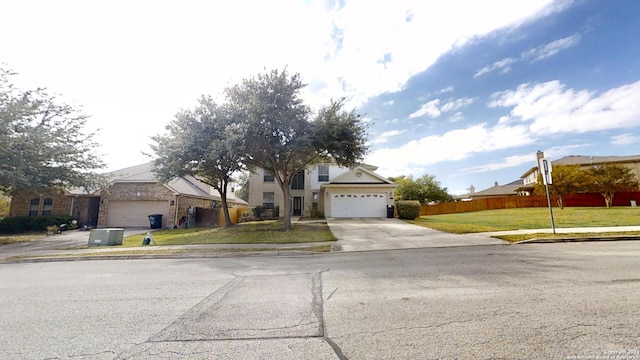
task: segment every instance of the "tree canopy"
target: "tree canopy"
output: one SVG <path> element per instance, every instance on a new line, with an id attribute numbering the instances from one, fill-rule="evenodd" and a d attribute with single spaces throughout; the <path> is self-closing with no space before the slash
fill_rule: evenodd
<path id="1" fill-rule="evenodd" d="M 583 169 L 578 165 L 557 165 L 553 167 L 552 178 L 552 184 L 549 185 L 549 191 L 551 195 L 556 195 L 558 199 L 558 204 L 561 209 L 564 207 L 563 200 L 565 195 L 569 194 L 585 192 L 600 193 L 604 198 L 606 207 L 610 207 L 616 192 L 633 191 L 638 189 L 638 181 L 632 170 L 627 167 L 614 164 L 608 165 L 598 165 L 587 169 Z M 545 188 L 543 184 L 542 177 L 539 175 L 537 183 L 534 189 L 534 193 L 542 195 L 545 194 Z"/>
<path id="2" fill-rule="evenodd" d="M 309 106 L 305 105 L 299 94 L 304 87 L 300 74 L 289 74 L 286 69 L 281 71 L 275 70 L 247 78 L 240 83 L 226 90 L 226 99 L 235 124 L 243 135 L 242 140 L 243 162 L 250 168 L 260 167 L 272 173 L 284 196 L 284 229 L 288 231 L 291 227 L 290 203 L 289 198 L 291 184 L 296 174 L 312 164 L 324 161 L 333 161 L 342 166 L 352 166 L 362 159 L 367 152 L 366 137 L 366 125 L 359 114 L 354 110 L 345 110 L 345 99 L 340 99 L 322 107 L 314 116 Z"/>
<path id="3" fill-rule="evenodd" d="M 59 101 L 56 97 L 49 95 L 44 89 L 26 90 L 16 89 L 9 79 L 15 73 L 0 67 L 0 190 L 9 192 L 18 189 L 38 189 L 86 186 L 96 178 L 92 171 L 103 166 L 102 161 L 96 156 L 94 134 L 83 132 L 88 117 L 75 108 Z"/>
<path id="4" fill-rule="evenodd" d="M 606 206 L 607 207 L 611 206 L 616 192 L 629 191 L 638 189 L 638 180 L 630 168 L 624 166 L 612 164 L 614 165 L 601 165 L 590 168 L 587 172 L 589 177 L 589 181 L 587 184 L 588 191 L 600 193 L 604 197 Z"/>
<path id="5" fill-rule="evenodd" d="M 549 193 L 557 197 L 558 206 L 562 209 L 564 208 L 564 195 L 576 193 L 585 191 L 589 180 L 586 172 L 580 169 L 580 165 L 557 165 L 553 167 L 552 178 L 552 184 L 549 185 Z M 539 175 L 534 189 L 534 193 L 540 195 L 545 195 L 546 192 L 541 173 Z"/>
<path id="6" fill-rule="evenodd" d="M 196 109 L 191 109 L 180 111 L 166 128 L 167 134 L 151 137 L 157 144 L 151 146 L 157 157 L 154 162 L 155 172 L 161 179 L 166 181 L 176 177 L 192 176 L 216 189 L 221 195 L 222 206 L 225 216 L 226 227 L 232 225 L 227 204 L 227 189 L 234 173 L 244 168 L 241 162 L 241 153 L 237 150 L 241 134 L 237 131 L 237 127 L 231 120 L 228 109 L 223 106 L 218 106 L 210 96 L 202 96 Z"/>
<path id="7" fill-rule="evenodd" d="M 442 187 L 439 181 L 436 180 L 434 175 L 426 174 L 414 180 L 412 176 L 402 176 L 388 178 L 399 186 L 395 189 L 395 198 L 398 200 L 417 200 L 423 203 L 429 203 L 433 202 L 437 203 L 451 201 L 453 197 L 447 192 L 447 188 Z"/>

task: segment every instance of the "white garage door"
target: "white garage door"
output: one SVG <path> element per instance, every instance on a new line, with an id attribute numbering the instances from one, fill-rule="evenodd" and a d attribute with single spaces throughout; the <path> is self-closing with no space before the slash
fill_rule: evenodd
<path id="1" fill-rule="evenodd" d="M 107 218 L 107 227 L 150 227 L 148 215 L 155 214 L 163 214 L 163 226 L 167 221 L 167 216 L 169 208 L 167 201 L 111 201 L 108 203 Z"/>
<path id="2" fill-rule="evenodd" d="M 333 194 L 331 200 L 331 217 L 386 217 L 386 204 L 387 206 L 386 194 L 370 193 L 372 194 Z"/>

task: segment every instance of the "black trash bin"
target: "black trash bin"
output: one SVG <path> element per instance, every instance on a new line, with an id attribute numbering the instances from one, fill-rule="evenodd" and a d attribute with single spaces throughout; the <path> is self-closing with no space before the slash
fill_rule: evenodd
<path id="1" fill-rule="evenodd" d="M 392 204 L 391 206 L 387 206 L 387 218 L 394 218 L 394 207 Z"/>
<path id="2" fill-rule="evenodd" d="M 150 227 L 152 229 L 158 229 L 162 227 L 162 214 L 151 214 L 153 215 L 149 215 Z"/>

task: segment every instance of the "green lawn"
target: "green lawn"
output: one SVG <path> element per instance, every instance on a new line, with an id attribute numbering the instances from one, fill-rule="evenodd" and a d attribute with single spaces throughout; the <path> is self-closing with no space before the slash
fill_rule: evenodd
<path id="1" fill-rule="evenodd" d="M 151 234 L 159 245 L 217 244 L 254 244 L 275 243 L 280 244 L 293 243 L 312 242 L 335 241 L 336 239 L 330 231 L 327 225 L 323 223 L 311 223 L 307 224 L 301 223 L 293 224 L 292 231 L 283 231 L 283 222 L 275 221 L 269 221 L 241 223 L 233 227 L 224 229 L 218 228 L 198 228 L 163 230 L 156 231 Z M 123 246 L 140 246 L 145 235 L 136 235 L 123 238 Z"/>
<path id="2" fill-rule="evenodd" d="M 517 209 L 505 209 L 442 215 L 424 216 L 409 222 L 418 225 L 456 234 L 495 231 L 526 229 L 544 229 L 551 228 L 551 225 L 548 208 L 519 208 Z M 614 207 L 610 208 L 596 207 L 569 207 L 562 210 L 558 208 L 553 208 L 556 228 L 616 226 L 635 226 L 640 225 L 640 207 Z"/>

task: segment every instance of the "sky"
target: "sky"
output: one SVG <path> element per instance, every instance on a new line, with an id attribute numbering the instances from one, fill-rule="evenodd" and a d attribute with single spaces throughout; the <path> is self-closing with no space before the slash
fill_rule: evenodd
<path id="1" fill-rule="evenodd" d="M 148 162 L 152 136 L 159 134 L 181 109 L 193 108 L 204 93 L 220 100 L 223 89 L 264 71 L 287 68 L 289 72 L 300 73 L 307 86 L 301 95 L 314 110 L 334 99 L 346 97 L 348 106 L 362 113 L 368 123 L 370 152 L 364 162 L 378 166 L 378 174 L 388 176 L 432 174 L 452 194 L 465 194 L 472 184 L 477 191 L 517 180 L 535 164 L 538 149 L 552 160 L 569 155 L 603 156 L 640 155 L 640 0 L 529 0 L 367 1 L 363 0 L 203 1 L 139 1 L 0 0 L 0 65 L 19 73 L 11 80 L 22 89 L 42 87 L 90 116 L 85 131 L 96 133 L 95 154 L 105 162 L 109 171 Z"/>

